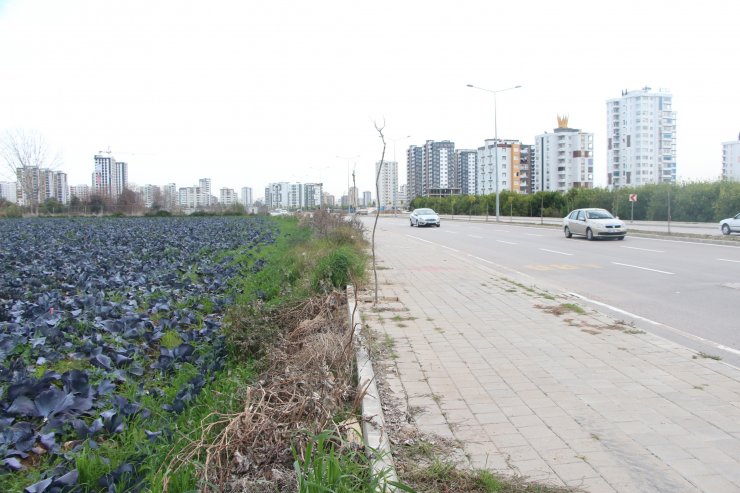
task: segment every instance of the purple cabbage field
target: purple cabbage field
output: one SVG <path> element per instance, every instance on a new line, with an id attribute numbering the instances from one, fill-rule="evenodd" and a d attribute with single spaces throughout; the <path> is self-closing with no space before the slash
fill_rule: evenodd
<path id="1" fill-rule="evenodd" d="M 144 438 L 143 443 L 167 443 L 173 433 L 169 426 L 198 396 L 224 366 L 226 349 L 221 327 L 222 315 L 235 296 L 230 281 L 244 269 L 245 259 L 257 260 L 259 249 L 275 241 L 272 223 L 237 217 L 176 218 L 89 218 L 0 220 L 0 461 L 0 490 L 37 492 L 108 491 L 145 491 L 152 486 L 144 481 L 145 446 L 136 446 L 128 453 L 116 437 L 126 433 Z M 98 450 L 101 462 L 79 459 Z M 262 263 L 249 261 L 250 269 L 259 269 Z"/>

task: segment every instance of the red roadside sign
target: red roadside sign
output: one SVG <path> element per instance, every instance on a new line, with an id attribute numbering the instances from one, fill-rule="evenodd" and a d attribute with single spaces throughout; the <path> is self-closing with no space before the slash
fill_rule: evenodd
<path id="1" fill-rule="evenodd" d="M 632 202 L 637 202 L 637 194 L 635 193 L 629 195 L 629 201 Z"/>

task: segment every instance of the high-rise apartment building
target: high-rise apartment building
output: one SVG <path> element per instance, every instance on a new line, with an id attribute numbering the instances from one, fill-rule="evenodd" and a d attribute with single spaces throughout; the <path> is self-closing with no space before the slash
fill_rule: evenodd
<path id="1" fill-rule="evenodd" d="M 534 167 L 534 157 L 535 153 L 534 149 L 534 145 L 524 144 L 520 144 L 520 185 L 519 192 L 525 194 L 529 194 L 533 193 L 532 178 L 532 174 Z"/>
<path id="2" fill-rule="evenodd" d="M 0 182 L 0 199 L 3 199 L 11 203 L 17 203 L 17 191 L 16 182 Z"/>
<path id="3" fill-rule="evenodd" d="M 407 199 L 410 203 L 414 198 L 423 196 L 422 178 L 423 160 L 423 148 L 415 145 L 410 145 L 407 151 Z"/>
<path id="4" fill-rule="evenodd" d="M 651 92 L 651 88 L 645 86 L 642 90 L 623 91 L 621 97 L 607 100 L 607 178 L 609 187 L 614 188 L 664 182 L 676 183 L 676 114 L 673 110 L 673 97 L 667 89 L 660 89 L 656 92 Z"/>
<path id="5" fill-rule="evenodd" d="M 348 191 L 348 197 L 349 203 L 348 205 L 355 211 L 360 204 L 359 195 L 359 190 L 357 187 L 351 186 Z"/>
<path id="6" fill-rule="evenodd" d="M 722 179 L 729 181 L 740 181 L 740 134 L 737 141 L 731 141 L 722 143 L 723 148 L 722 161 Z"/>
<path id="7" fill-rule="evenodd" d="M 362 198 L 362 204 L 360 204 L 364 207 L 370 207 L 372 204 L 372 192 L 370 191 L 363 191 Z"/>
<path id="8" fill-rule="evenodd" d="M 552 133 L 545 133 L 535 137 L 532 191 L 555 191 L 566 192 L 572 188 L 593 188 L 593 134 L 568 127 L 568 116 L 557 116 L 558 126 Z"/>
<path id="9" fill-rule="evenodd" d="M 162 199 L 163 195 L 159 186 L 150 184 L 146 184 L 141 187 L 139 192 L 141 196 L 142 201 L 145 207 L 150 208 L 156 204 L 157 206 L 162 207 Z"/>
<path id="10" fill-rule="evenodd" d="M 162 186 L 163 202 L 162 206 L 165 210 L 172 211 L 178 208 L 178 191 L 177 187 L 175 183 L 169 183 Z"/>
<path id="11" fill-rule="evenodd" d="M 268 184 L 265 190 L 265 204 L 268 209 L 297 209 L 304 208 L 313 209 L 321 207 L 323 191 L 323 183 L 298 183 L 276 182 Z"/>
<path id="12" fill-rule="evenodd" d="M 507 190 L 519 192 L 521 188 L 520 177 L 520 164 L 521 144 L 518 140 L 486 139 L 484 146 L 478 148 L 477 153 L 478 170 L 476 185 L 476 195 L 486 195 Z"/>
<path id="13" fill-rule="evenodd" d="M 327 206 L 332 207 L 335 205 L 336 200 L 335 196 L 327 192 L 323 192 L 322 195 L 323 205 Z"/>
<path id="14" fill-rule="evenodd" d="M 203 178 L 199 180 L 198 188 L 199 187 L 201 195 L 200 202 L 203 206 L 207 207 L 213 205 L 214 199 L 212 195 L 211 188 L 211 178 Z"/>
<path id="15" fill-rule="evenodd" d="M 82 202 L 89 202 L 91 194 L 91 189 L 89 185 L 83 184 L 78 185 L 69 187 L 71 188 L 69 193 L 70 197 L 76 197 Z"/>
<path id="16" fill-rule="evenodd" d="M 63 204 L 69 204 L 69 189 L 66 173 L 50 170 L 52 169 L 29 166 L 16 169 L 17 176 L 16 189 L 16 202 L 21 205 L 30 206 L 41 204 L 49 199 L 54 199 Z"/>
<path id="17" fill-rule="evenodd" d="M 124 162 L 118 162 L 109 152 L 107 155 L 99 154 L 94 156 L 95 164 L 95 168 L 92 177 L 92 193 L 108 197 L 114 200 L 118 198 L 125 189 L 128 188 L 128 164 Z"/>
<path id="18" fill-rule="evenodd" d="M 396 209 L 398 203 L 398 165 L 397 161 L 384 161 L 381 170 L 379 161 L 378 161 L 375 166 L 375 176 L 378 177 L 378 201 L 377 206 L 382 210 Z M 379 170 L 380 174 L 378 175 Z"/>
<path id="19" fill-rule="evenodd" d="M 456 164 L 455 169 L 457 177 L 456 182 L 459 186 L 461 195 L 472 195 L 476 193 L 477 163 L 477 159 L 478 155 L 476 150 L 466 150 L 460 149 L 455 151 L 455 158 Z"/>
<path id="20" fill-rule="evenodd" d="M 244 205 L 245 207 L 249 207 L 253 205 L 253 193 L 251 187 L 242 187 L 240 193 L 240 203 Z"/>
<path id="21" fill-rule="evenodd" d="M 455 163 L 455 150 L 454 143 L 448 140 L 442 141 L 435 141 L 429 140 L 423 145 L 422 160 L 422 195 L 427 197 L 432 196 L 446 196 L 460 193 L 460 189 L 456 182 Z"/>
<path id="22" fill-rule="evenodd" d="M 234 190 L 235 189 L 229 188 L 221 188 L 219 196 L 219 204 L 223 206 L 227 207 L 235 205 L 238 201 L 237 195 Z"/>

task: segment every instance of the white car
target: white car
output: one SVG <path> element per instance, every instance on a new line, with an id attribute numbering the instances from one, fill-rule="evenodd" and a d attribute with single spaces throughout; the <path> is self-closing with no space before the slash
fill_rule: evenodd
<path id="1" fill-rule="evenodd" d="M 429 208 L 420 208 L 418 209 L 414 209 L 409 216 L 411 227 L 416 226 L 433 226 L 440 227 L 440 219 L 438 214 L 433 210 Z"/>
<path id="2" fill-rule="evenodd" d="M 616 238 L 619 240 L 623 240 L 627 232 L 624 223 L 605 209 L 593 208 L 575 209 L 564 218 L 563 227 L 564 233 L 567 238 L 571 238 L 574 235 L 580 235 L 585 236 L 588 240 L 592 240 L 596 238 Z"/>
<path id="3" fill-rule="evenodd" d="M 724 235 L 728 235 L 733 232 L 740 232 L 740 213 L 733 217 L 721 220 L 720 225 L 721 230 Z"/>

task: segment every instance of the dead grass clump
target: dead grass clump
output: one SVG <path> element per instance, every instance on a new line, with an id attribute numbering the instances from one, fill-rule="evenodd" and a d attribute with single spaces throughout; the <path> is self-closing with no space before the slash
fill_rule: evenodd
<path id="1" fill-rule="evenodd" d="M 325 297 L 312 299 L 292 306 L 274 318 L 282 330 L 273 348 L 267 351 L 265 369 L 257 383 L 248 389 L 243 411 L 234 415 L 217 415 L 219 420 L 203 429 L 202 440 L 193 444 L 178 461 L 185 464 L 198 456 L 203 462 L 203 479 L 206 484 L 217 485 L 218 491 L 241 490 L 246 482 L 265 485 L 265 481 L 274 483 L 273 478 L 284 479 L 292 474 L 293 450 L 301 454 L 308 440 L 319 433 L 331 429 L 341 437 L 345 432 L 332 420 L 354 402 L 355 388 L 352 381 L 353 355 L 350 330 L 347 324 L 340 293 L 333 293 Z M 217 433 L 216 440 L 206 438 Z"/>

